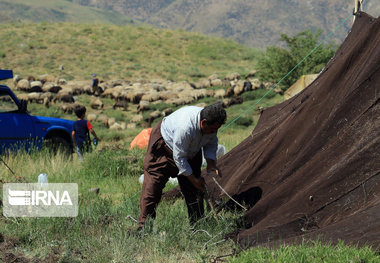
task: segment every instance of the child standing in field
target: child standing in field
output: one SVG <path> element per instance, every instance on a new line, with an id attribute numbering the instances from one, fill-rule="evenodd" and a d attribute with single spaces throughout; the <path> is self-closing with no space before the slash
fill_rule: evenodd
<path id="1" fill-rule="evenodd" d="M 90 133 L 94 136 L 97 141 L 99 141 L 99 139 L 96 134 L 91 123 L 87 120 L 85 120 L 86 108 L 83 106 L 79 106 L 74 109 L 75 113 L 78 118 L 78 120 L 74 122 L 72 134 L 73 143 L 75 148 L 78 155 L 79 160 L 82 161 L 84 152 L 90 151 L 89 150 L 91 146 Z"/>

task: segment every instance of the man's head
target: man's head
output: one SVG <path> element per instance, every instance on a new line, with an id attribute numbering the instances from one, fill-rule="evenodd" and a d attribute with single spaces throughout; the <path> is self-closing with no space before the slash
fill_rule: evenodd
<path id="1" fill-rule="evenodd" d="M 84 118 L 86 111 L 86 107 L 84 106 L 79 105 L 75 107 L 74 111 L 77 117 L 80 118 Z"/>
<path id="2" fill-rule="evenodd" d="M 207 106 L 203 109 L 202 110 L 200 114 L 201 124 L 200 122 L 201 129 L 204 134 L 208 134 L 217 133 L 217 132 L 221 125 L 225 123 L 226 119 L 226 112 L 224 108 L 223 107 L 222 103 L 219 102 L 214 104 Z"/>

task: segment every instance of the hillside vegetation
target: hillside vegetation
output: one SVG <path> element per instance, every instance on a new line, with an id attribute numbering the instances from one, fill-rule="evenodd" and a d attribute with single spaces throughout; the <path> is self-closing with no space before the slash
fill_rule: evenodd
<path id="1" fill-rule="evenodd" d="M 76 79 L 90 79 L 92 73 L 97 73 L 101 79 L 133 79 L 137 78 L 148 79 L 156 78 L 178 80 L 188 80 L 201 78 L 216 73 L 224 75 L 230 72 L 238 72 L 243 75 L 254 68 L 258 51 L 254 49 L 242 46 L 233 41 L 207 37 L 199 34 L 180 31 L 161 30 L 146 26 L 137 26 L 129 25 L 123 26 L 92 24 L 48 23 L 44 22 L 35 24 L 12 23 L 1 27 L 0 32 L 2 39 L 0 43 L 0 68 L 13 69 L 14 73 L 23 76 L 33 74 L 52 74 L 69 80 Z M 60 64 L 65 69 L 59 70 Z"/>

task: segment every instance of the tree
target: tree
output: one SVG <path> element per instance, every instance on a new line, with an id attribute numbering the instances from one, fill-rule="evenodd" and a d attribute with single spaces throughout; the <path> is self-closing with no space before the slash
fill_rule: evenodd
<path id="1" fill-rule="evenodd" d="M 318 40 L 321 34 L 321 30 L 317 30 L 315 34 L 310 30 L 306 30 L 297 34 L 293 38 L 285 34 L 281 34 L 280 42 L 281 41 L 285 42 L 286 48 L 271 46 L 267 47 L 266 51 L 258 60 L 258 75 L 261 80 L 276 83 L 280 80 L 290 71 L 312 50 L 318 45 Z M 288 76 L 281 82 L 280 86 L 284 91 L 288 88 L 300 77 L 305 74 L 310 74 L 319 73 L 334 54 L 336 50 L 336 47 L 333 43 L 326 46 L 321 45 Z"/>

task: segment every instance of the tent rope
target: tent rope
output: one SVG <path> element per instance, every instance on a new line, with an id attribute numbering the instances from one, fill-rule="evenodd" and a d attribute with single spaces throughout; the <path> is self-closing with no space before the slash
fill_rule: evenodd
<path id="1" fill-rule="evenodd" d="M 250 107 L 238 116 L 235 118 L 229 123 L 222 128 L 219 132 L 225 131 L 224 130 L 235 122 L 245 114 L 250 111 L 255 107 L 256 107 L 258 103 L 272 91 L 298 67 L 305 60 L 312 54 L 327 40 L 334 34 L 335 34 L 338 29 L 353 15 L 351 14 L 342 22 L 326 37 L 299 62 L 283 77 L 270 89 L 255 103 Z"/>

